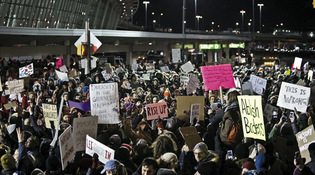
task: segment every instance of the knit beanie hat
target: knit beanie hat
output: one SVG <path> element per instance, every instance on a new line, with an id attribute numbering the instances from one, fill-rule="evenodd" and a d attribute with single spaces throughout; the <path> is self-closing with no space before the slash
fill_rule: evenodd
<path id="1" fill-rule="evenodd" d="M 167 88 L 164 93 L 164 97 L 167 96 L 171 96 L 169 89 Z"/>
<path id="2" fill-rule="evenodd" d="M 267 169 L 269 165 L 269 162 L 268 161 L 265 153 L 260 153 L 256 158 L 255 165 L 257 170 L 262 171 Z"/>
<path id="3" fill-rule="evenodd" d="M 247 169 L 250 170 L 255 170 L 256 168 L 254 162 L 250 161 L 245 162 L 242 166 L 242 167 Z"/>
<path id="4" fill-rule="evenodd" d="M 4 154 L 1 158 L 1 164 L 4 170 L 11 169 L 15 169 L 15 160 L 11 154 Z"/>
<path id="5" fill-rule="evenodd" d="M 203 142 L 198 142 L 200 143 L 196 144 L 193 150 L 196 151 L 194 150 L 199 149 L 206 154 L 208 154 L 208 149 L 207 145 Z"/>
<path id="6" fill-rule="evenodd" d="M 176 163 L 178 160 L 177 156 L 175 156 L 177 155 L 171 152 L 166 152 L 168 153 L 164 153 L 161 157 L 161 161 L 162 161 L 168 164 L 169 162 L 170 164 L 172 160 L 175 160 Z"/>

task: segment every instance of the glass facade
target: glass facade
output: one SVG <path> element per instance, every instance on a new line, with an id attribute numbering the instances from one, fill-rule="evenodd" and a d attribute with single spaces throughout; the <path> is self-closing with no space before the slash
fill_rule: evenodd
<path id="1" fill-rule="evenodd" d="M 90 20 L 90 28 L 95 29 L 116 29 L 120 22 L 127 22 L 137 10 L 139 5 L 139 0 L 0 0 L 0 26 L 17 27 L 46 28 L 65 28 L 78 29 L 85 28 L 85 21 Z"/>

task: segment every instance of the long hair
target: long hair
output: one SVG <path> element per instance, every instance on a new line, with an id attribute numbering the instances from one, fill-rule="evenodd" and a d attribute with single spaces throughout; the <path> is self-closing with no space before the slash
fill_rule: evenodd
<path id="1" fill-rule="evenodd" d="M 237 96 L 241 94 L 237 91 L 231 91 L 233 92 L 229 92 L 228 95 L 228 99 L 227 104 L 228 106 L 232 104 L 233 102 L 237 101 Z"/>

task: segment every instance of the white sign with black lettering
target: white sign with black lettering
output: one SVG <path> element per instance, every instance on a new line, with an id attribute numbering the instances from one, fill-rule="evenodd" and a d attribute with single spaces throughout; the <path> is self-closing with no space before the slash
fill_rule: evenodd
<path id="1" fill-rule="evenodd" d="M 265 88 L 266 90 L 267 80 L 254 75 L 250 75 L 250 80 L 252 84 L 252 88 L 254 92 L 260 95 L 262 95 L 264 90 Z"/>
<path id="2" fill-rule="evenodd" d="M 107 161 L 114 159 L 115 150 L 114 150 L 99 142 L 91 137 L 87 135 L 86 136 L 86 142 L 85 153 L 91 156 L 95 153 L 97 154 L 100 161 L 101 162 L 104 164 L 106 164 Z"/>

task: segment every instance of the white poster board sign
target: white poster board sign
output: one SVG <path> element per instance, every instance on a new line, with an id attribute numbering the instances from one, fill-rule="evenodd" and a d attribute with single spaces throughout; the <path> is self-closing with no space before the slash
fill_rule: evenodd
<path id="1" fill-rule="evenodd" d="M 115 150 L 114 152 L 114 150 L 99 142 L 91 137 L 87 135 L 86 136 L 86 144 L 85 153 L 91 156 L 95 153 L 98 155 L 100 162 L 103 162 L 101 163 L 106 164 L 107 161 L 114 159 Z"/>
<path id="2" fill-rule="evenodd" d="M 196 119 L 196 122 L 199 122 L 200 112 L 200 104 L 191 104 L 191 110 L 190 119 L 190 123 L 193 124 L 195 119 Z"/>
<path id="3" fill-rule="evenodd" d="M 180 51 L 182 50 L 178 49 L 172 49 L 172 61 L 173 63 L 177 63 L 180 62 L 181 58 L 181 54 Z"/>
<path id="4" fill-rule="evenodd" d="M 307 106 L 309 103 L 309 101 L 311 90 L 309 87 L 305 87 L 289 83 L 285 82 L 282 82 L 278 99 L 277 104 L 277 106 L 282 107 L 288 109 L 294 110 L 295 107 L 299 112 L 306 112 Z"/>
<path id="5" fill-rule="evenodd" d="M 20 93 L 18 92 L 23 92 L 24 90 L 24 79 L 18 79 L 20 80 L 16 80 L 8 81 L 8 86 L 7 84 L 8 89 L 4 91 L 6 92 L 5 93 L 6 95 Z"/>
<path id="6" fill-rule="evenodd" d="M 304 59 L 297 57 L 295 57 L 294 64 L 293 63 L 293 68 L 297 69 L 301 69 L 302 60 Z"/>
<path id="7" fill-rule="evenodd" d="M 252 84 L 252 88 L 254 92 L 260 95 L 262 95 L 264 90 L 265 88 L 266 90 L 267 80 L 254 75 L 250 75 L 250 80 Z"/>
<path id="8" fill-rule="evenodd" d="M 180 78 L 180 83 L 183 85 L 187 85 L 189 80 L 189 77 L 186 75 L 181 75 Z"/>
<path id="9" fill-rule="evenodd" d="M 300 151 L 301 157 L 306 159 L 305 165 L 311 161 L 310 154 L 308 148 L 310 144 L 315 142 L 315 133 L 313 125 L 310 126 L 301 131 L 296 134 L 296 139 L 298 143 L 298 146 Z"/>
<path id="10" fill-rule="evenodd" d="M 188 73 L 194 70 L 194 68 L 191 62 L 189 60 L 188 62 L 182 65 L 181 68 L 185 73 Z"/>
<path id="11" fill-rule="evenodd" d="M 308 80 L 311 81 L 313 80 L 313 71 L 311 70 L 309 70 L 308 75 Z"/>
<path id="12" fill-rule="evenodd" d="M 146 81 L 150 81 L 150 74 L 144 74 L 142 75 L 144 80 Z"/>
<path id="13" fill-rule="evenodd" d="M 161 72 L 169 72 L 169 67 L 167 66 L 161 66 L 160 68 Z"/>
<path id="14" fill-rule="evenodd" d="M 62 168 L 63 171 L 68 164 L 68 163 L 72 161 L 75 156 L 75 151 L 73 141 L 71 135 L 72 137 L 71 130 L 71 126 L 69 126 L 59 137 L 59 142 L 61 158 Z"/>
<path id="15" fill-rule="evenodd" d="M 58 69 L 62 72 L 68 72 L 68 70 L 66 66 L 67 65 L 64 65 L 62 66 Z"/>
<path id="16" fill-rule="evenodd" d="M 55 70 L 56 73 L 58 78 L 63 81 L 69 81 L 68 76 L 68 74 L 66 73 Z"/>
<path id="17" fill-rule="evenodd" d="M 86 140 L 86 135 L 88 135 L 92 137 L 92 138 L 96 138 L 97 136 L 97 130 L 98 122 L 98 118 L 96 117 L 90 116 L 92 117 L 75 118 L 73 121 L 73 139 L 75 151 L 81 151 L 85 150 Z"/>
<path id="18" fill-rule="evenodd" d="M 27 77 L 28 76 L 33 74 L 34 72 L 34 70 L 33 63 L 29 64 L 29 65 L 19 68 L 19 78 Z"/>
<path id="19" fill-rule="evenodd" d="M 98 118 L 98 123 L 101 124 L 115 124 L 119 123 L 119 100 L 118 87 L 117 83 L 104 83 L 102 84 L 91 84 L 89 88 L 90 90 L 90 97 L 91 115 L 99 117 Z"/>

